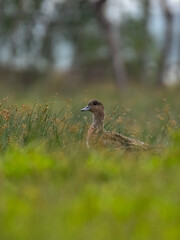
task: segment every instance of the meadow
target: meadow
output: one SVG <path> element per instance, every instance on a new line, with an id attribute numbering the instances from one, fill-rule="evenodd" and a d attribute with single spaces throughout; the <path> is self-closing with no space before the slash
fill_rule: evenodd
<path id="1" fill-rule="evenodd" d="M 0 222 L 0 240 L 6 240 L 45 239 L 82 240 L 87 239 L 102 240 L 120 239 L 137 240 L 180 240 L 180 173 L 180 104 L 179 89 L 149 89 L 133 87 L 121 92 L 110 85 L 99 86 L 91 87 L 74 92 L 59 93 L 54 96 L 47 94 L 47 98 L 31 92 L 25 96 L 4 96 L 0 102 Z M 86 106 L 89 100 L 96 98 L 104 103 L 106 113 L 105 128 L 146 142 L 153 146 L 155 150 L 150 152 L 142 152 L 105 149 L 87 149 L 85 142 L 86 134 L 92 118 L 91 113 L 81 113 L 80 109 Z"/>

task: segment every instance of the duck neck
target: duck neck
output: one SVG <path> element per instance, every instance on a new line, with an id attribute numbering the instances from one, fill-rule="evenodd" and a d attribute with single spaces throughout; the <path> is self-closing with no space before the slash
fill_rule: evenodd
<path id="1" fill-rule="evenodd" d="M 104 113 L 100 113 L 102 114 L 93 114 L 93 119 L 92 126 L 97 129 L 99 130 L 103 130 L 104 126 Z"/>

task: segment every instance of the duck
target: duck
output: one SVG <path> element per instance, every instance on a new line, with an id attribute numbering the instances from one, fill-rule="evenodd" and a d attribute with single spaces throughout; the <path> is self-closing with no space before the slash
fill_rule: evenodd
<path id="1" fill-rule="evenodd" d="M 141 141 L 131 138 L 122 135 L 122 134 L 114 132 L 106 131 L 104 128 L 104 115 L 105 117 L 104 110 L 104 105 L 99 101 L 95 99 L 89 101 L 88 105 L 80 110 L 83 112 L 88 111 L 92 112 L 93 118 L 92 123 L 88 131 L 86 140 L 86 144 L 88 148 L 100 146 L 104 147 L 115 148 L 119 148 L 127 150 L 135 149 L 144 150 L 150 150 L 151 146 Z"/>

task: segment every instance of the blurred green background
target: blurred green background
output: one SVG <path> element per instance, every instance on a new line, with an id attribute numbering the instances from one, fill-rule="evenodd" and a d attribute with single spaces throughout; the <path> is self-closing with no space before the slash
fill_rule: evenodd
<path id="1" fill-rule="evenodd" d="M 103 85 L 106 82 L 114 84 L 121 89 L 131 84 L 139 84 L 147 86 L 179 85 L 180 45 L 180 30 L 179 26 L 180 16 L 180 5 L 179 0 L 137 0 L 133 1 L 107 0 L 75 0 L 55 0 L 51 1 L 45 0 L 36 0 L 28 1 L 12 0 L 4 1 L 2 0 L 0 12 L 0 79 L 1 89 L 4 88 L 16 90 L 26 90 L 35 85 L 39 85 L 45 87 L 50 91 L 62 91 L 63 88 L 74 90 L 91 83 L 99 83 Z"/>
<path id="2" fill-rule="evenodd" d="M 180 240 L 180 173 L 180 93 L 180 0 L 33 0 L 0 0 L 0 178 L 0 240 L 48 239 L 52 240 L 63 239 L 83 240 L 88 239 L 168 240 Z M 86 135 L 92 119 L 91 113 L 81 113 L 80 109 L 86 105 L 93 98 L 100 100 L 105 105 L 105 128 L 146 142 L 154 147 L 154 152 L 126 152 L 122 150 L 102 149 L 86 149 Z"/>

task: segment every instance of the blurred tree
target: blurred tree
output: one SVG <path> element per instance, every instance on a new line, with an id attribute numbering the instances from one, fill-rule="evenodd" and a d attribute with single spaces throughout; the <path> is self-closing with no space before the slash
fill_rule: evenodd
<path id="1" fill-rule="evenodd" d="M 104 72 L 107 65 L 104 60 L 108 61 L 108 55 L 106 49 L 106 47 L 109 51 L 112 61 L 113 68 L 115 73 L 116 84 L 121 87 L 125 86 L 127 82 L 125 71 L 122 54 L 121 55 L 122 50 L 120 44 L 119 30 L 114 27 L 107 19 L 104 14 L 104 6 L 107 0 L 102 0 L 93 2 L 80 0 L 75 2 L 71 0 L 69 0 L 59 5 L 59 10 L 61 17 L 62 21 L 64 21 L 63 26 L 65 26 L 66 34 L 70 37 L 74 44 L 76 51 L 75 66 L 80 65 L 83 69 L 87 67 L 91 68 L 93 62 L 94 68 L 97 69 L 97 62 L 100 67 L 101 63 L 97 60 L 101 58 L 102 66 Z M 105 37 L 103 37 L 99 31 L 99 25 L 101 27 Z M 78 11 L 74 11 L 75 8 Z M 65 17 L 63 18 L 63 14 Z"/>
<path id="2" fill-rule="evenodd" d="M 142 19 L 141 17 L 142 25 L 143 39 L 140 60 L 142 65 L 141 78 L 142 83 L 147 84 L 147 83 L 149 79 L 148 70 L 149 60 L 150 62 L 149 50 L 151 38 L 148 29 L 148 27 L 150 15 L 150 0 L 143 0 L 142 2 L 141 0 L 142 8 Z"/>
<path id="3" fill-rule="evenodd" d="M 154 77 L 156 69 L 152 67 L 156 64 L 157 60 L 158 50 L 157 45 L 154 38 L 149 33 L 144 23 L 144 15 L 141 16 L 143 17 L 133 19 L 129 18 L 123 23 L 122 30 L 123 42 L 125 43 L 124 46 L 125 63 L 128 70 L 128 76 L 131 81 L 134 81 L 145 84 L 152 83 L 151 79 L 152 80 Z"/>
<path id="4" fill-rule="evenodd" d="M 15 60 L 20 59 L 21 67 L 36 68 L 44 66 L 49 68 L 54 65 L 54 52 L 59 44 L 62 40 L 69 41 L 73 45 L 74 51 L 74 55 L 73 68 L 80 68 L 82 72 L 85 72 L 93 69 L 102 68 L 102 71 L 106 74 L 109 68 L 110 63 L 108 55 L 108 51 L 110 53 L 113 65 L 117 85 L 123 87 L 126 83 L 126 78 L 120 44 L 119 30 L 114 28 L 112 24 L 107 20 L 104 14 L 104 5 L 106 1 L 97 1 L 95 2 L 79 0 L 75 1 L 71 0 L 56 2 L 56 5 L 52 12 L 52 15 L 46 13 L 48 9 L 46 0 L 34 0 L 30 1 L 14 0 L 2 1 L 1 2 L 0 19 L 2 20 L 0 23 L 1 41 L 1 46 L 5 46 L 6 51 L 7 49 L 6 59 L 8 55 L 8 63 L 12 65 Z M 104 32 L 104 37 L 99 30 L 99 25 Z"/>
<path id="5" fill-rule="evenodd" d="M 158 86 L 162 86 L 163 84 L 164 76 L 167 65 L 167 61 L 170 55 L 171 51 L 172 44 L 173 38 L 173 14 L 168 5 L 166 0 L 160 0 L 160 3 L 162 11 L 165 21 L 165 33 L 164 40 L 162 48 L 160 55 L 158 66 L 157 77 L 157 84 Z"/>
<path id="6" fill-rule="evenodd" d="M 71 43 L 73 47 L 74 51 L 74 55 L 73 60 L 72 69 L 78 70 L 78 74 L 82 74 L 84 81 L 99 80 L 107 75 L 110 70 L 110 61 L 108 57 L 107 47 L 103 37 L 100 33 L 98 24 L 96 19 L 94 15 L 94 9 L 89 1 L 79 0 L 75 1 L 71 0 L 67 0 L 66 2 L 60 3 L 55 7 L 60 16 L 61 34 L 65 40 Z"/>
<path id="7" fill-rule="evenodd" d="M 116 27 L 111 23 L 108 20 L 104 13 L 104 8 L 107 1 L 108 0 L 97 0 L 99 1 L 95 1 L 94 4 L 95 9 L 97 18 L 102 29 L 104 31 L 105 37 L 106 38 L 109 49 L 110 54 L 112 61 L 115 74 L 116 82 L 119 87 L 124 87 L 126 84 L 127 86 L 127 81 L 124 63 L 122 54 L 121 41 L 120 34 L 118 28 Z"/>
<path id="8" fill-rule="evenodd" d="M 139 1 L 141 12 L 136 19 L 128 15 L 121 22 L 121 30 L 113 24 L 105 14 L 105 9 L 109 0 L 63 0 L 59 1 L 39 0 L 1 0 L 0 3 L 0 65 L 8 65 L 9 68 L 15 66 L 19 69 L 27 68 L 30 73 L 34 69 L 53 70 L 60 58 L 59 51 L 60 45 L 62 50 L 62 43 L 65 42 L 69 44 L 73 50 L 71 56 L 73 58 L 71 69 L 76 70 L 82 77 L 85 81 L 106 79 L 114 73 L 117 86 L 124 87 L 127 83 L 127 75 L 133 76 L 133 80 L 141 79 L 145 84 L 149 79 L 148 71 L 150 63 L 157 63 L 155 42 L 148 31 L 150 0 Z M 159 61 L 159 67 L 157 75 L 158 83 L 160 86 L 163 81 L 163 74 L 170 51 L 172 40 L 172 14 L 164 0 L 161 0 L 162 7 L 166 21 L 166 34 L 164 44 Z"/>

